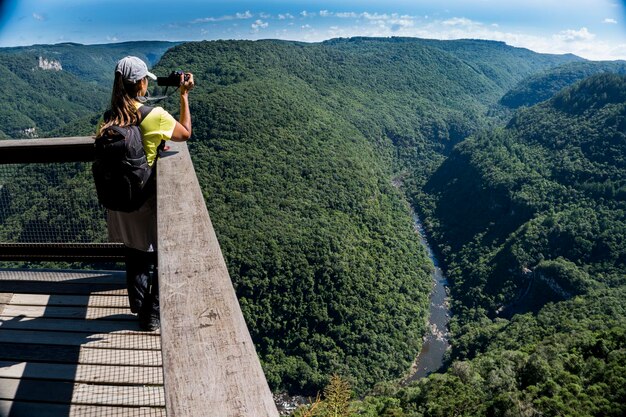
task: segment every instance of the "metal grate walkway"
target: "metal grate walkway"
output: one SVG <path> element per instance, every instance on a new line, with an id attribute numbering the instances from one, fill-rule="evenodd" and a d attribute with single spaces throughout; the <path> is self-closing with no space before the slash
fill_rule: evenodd
<path id="1" fill-rule="evenodd" d="M 54 416 L 116 416 L 165 416 L 160 333 L 140 331 L 135 316 L 130 313 L 125 287 L 125 274 L 121 272 L 105 272 L 0 270 L 0 417 L 37 416 L 43 417 Z"/>

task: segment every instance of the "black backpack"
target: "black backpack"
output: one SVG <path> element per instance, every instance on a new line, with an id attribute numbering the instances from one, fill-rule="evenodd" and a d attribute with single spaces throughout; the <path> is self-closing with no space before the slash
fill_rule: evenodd
<path id="1" fill-rule="evenodd" d="M 112 126 L 95 140 L 95 160 L 92 166 L 92 170 L 99 202 L 105 207 L 111 210 L 129 212 L 137 210 L 156 189 L 154 180 L 153 169 L 149 166 L 143 145 L 141 131 L 137 124 L 125 127 Z M 138 109 L 143 121 L 153 108 L 144 105 Z M 107 113 L 103 120 L 107 120 Z"/>

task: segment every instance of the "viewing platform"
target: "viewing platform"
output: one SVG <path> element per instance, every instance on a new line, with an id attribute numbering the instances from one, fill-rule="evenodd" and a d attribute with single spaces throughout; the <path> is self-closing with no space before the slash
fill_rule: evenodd
<path id="1" fill-rule="evenodd" d="M 124 271 L 113 271 L 7 269 L 0 271 L 0 416 L 203 416 L 279 416 L 235 294 L 196 176 L 186 143 L 170 143 L 171 149 L 158 161 L 157 194 L 161 331 L 141 332 L 136 319 L 129 310 Z M 93 138 L 85 137 L 0 141 L 0 164 L 87 162 L 93 160 Z M 1 242 L 0 260 L 88 261 L 123 260 L 123 245 L 100 243 L 85 244 Z"/>
<path id="2" fill-rule="evenodd" d="M 166 416 L 160 333 L 140 331 L 136 317 L 129 311 L 124 272 L 105 273 L 72 271 L 6 271 L 0 271 L 0 408 L 0 416 Z"/>

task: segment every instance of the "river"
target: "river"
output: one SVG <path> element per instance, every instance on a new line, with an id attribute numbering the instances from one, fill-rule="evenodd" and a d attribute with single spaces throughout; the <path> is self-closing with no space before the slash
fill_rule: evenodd
<path id="1" fill-rule="evenodd" d="M 434 267 L 432 275 L 433 287 L 430 297 L 429 317 L 428 328 L 422 347 L 412 366 L 409 374 L 401 383 L 405 385 L 413 381 L 423 378 L 440 369 L 443 364 L 444 355 L 449 347 L 448 336 L 448 326 L 450 315 L 447 287 L 447 280 L 440 267 L 437 259 L 427 240 L 423 226 L 418 216 L 414 212 L 413 217 L 415 230 L 419 237 L 421 243 L 425 248 L 429 257 L 433 263 Z M 299 405 L 308 404 L 308 399 L 302 396 L 289 396 L 283 393 L 273 395 L 281 416 L 290 415 Z"/>
<path id="2" fill-rule="evenodd" d="M 449 303 L 447 291 L 447 280 L 440 267 L 437 259 L 432 249 L 427 240 L 423 226 L 417 214 L 413 213 L 413 217 L 415 229 L 419 236 L 421 243 L 425 248 L 429 257 L 433 261 L 434 269 L 432 274 L 433 284 L 433 289 L 430 296 L 430 306 L 428 328 L 422 348 L 414 362 L 409 376 L 402 382 L 406 383 L 428 376 L 431 373 L 440 369 L 443 364 L 444 356 L 449 347 L 449 339 L 448 327 L 450 316 Z"/>

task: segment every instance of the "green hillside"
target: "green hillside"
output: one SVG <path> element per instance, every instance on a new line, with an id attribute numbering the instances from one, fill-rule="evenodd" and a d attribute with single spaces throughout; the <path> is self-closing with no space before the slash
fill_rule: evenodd
<path id="1" fill-rule="evenodd" d="M 522 106 L 530 106 L 546 100 L 550 98 L 559 91 L 564 88 L 570 86 L 576 82 L 595 74 L 602 73 L 611 73 L 622 74 L 626 73 L 626 62 L 620 61 L 595 62 L 590 61 L 585 62 L 575 62 L 564 64 L 530 76 L 522 81 L 503 96 L 500 102 L 504 105 L 511 108 L 518 108 Z"/>
<path id="2" fill-rule="evenodd" d="M 572 54 L 560 55 L 539 54 L 524 48 L 513 48 L 502 42 L 468 39 L 456 41 L 423 40 L 424 44 L 453 54 L 468 64 L 476 71 L 483 74 L 505 91 L 509 90 L 512 84 L 519 82 L 530 74 L 541 72 L 547 68 L 586 61 L 581 58 Z"/>
<path id="3" fill-rule="evenodd" d="M 137 56 L 144 60 L 150 67 L 154 66 L 168 49 L 180 43 L 178 42 L 150 41 L 141 41 L 137 42 L 127 42 L 107 44 L 85 45 L 74 43 L 63 43 L 52 45 L 36 45 L 20 47 L 0 48 L 0 54 L 10 54 L 28 57 L 37 60 L 41 57 L 50 61 L 56 61 L 60 63 L 64 70 L 88 83 L 109 89 L 113 80 L 113 70 L 117 61 L 125 56 L 132 55 Z"/>
<path id="4" fill-rule="evenodd" d="M 167 52 L 154 70 L 177 67 L 193 72 L 199 82 L 192 99 L 195 139 L 190 146 L 212 218 L 255 343 L 273 387 L 308 392 L 319 387 L 333 371 L 348 375 L 358 391 L 405 373 L 419 347 L 426 317 L 429 282 L 428 267 L 411 228 L 411 218 L 399 192 L 390 185 L 394 178 L 410 185 L 417 182 L 412 172 L 430 173 L 452 146 L 479 128 L 495 123 L 484 115 L 506 91 L 502 86 L 520 80 L 531 72 L 572 60 L 570 58 L 523 53 L 511 48 L 505 70 L 495 71 L 492 79 L 463 60 L 459 51 L 445 51 L 419 39 L 380 39 L 358 38 L 311 44 L 275 41 L 200 42 L 180 45 Z M 507 56 L 500 43 L 484 43 L 479 48 L 495 48 L 501 57 Z"/>
<path id="5" fill-rule="evenodd" d="M 88 134 L 93 133 L 93 128 L 85 123 L 101 114 L 109 102 L 114 68 L 117 60 L 127 55 L 138 55 L 151 64 L 155 63 L 167 49 L 177 44 L 169 42 L 132 42 L 106 45 L 82 45 L 78 44 L 36 45 L 28 47 L 0 48 L 0 138 L 13 137 L 31 137 L 51 135 Z"/>
<path id="6" fill-rule="evenodd" d="M 478 134 L 459 145 L 426 184 L 421 201 L 433 233 L 448 264 L 454 306 L 452 362 L 447 372 L 430 378 L 385 398 L 372 398 L 367 401 L 396 407 L 398 416 L 470 415 L 519 416 L 531 415 L 620 416 L 626 412 L 626 301 L 626 137 L 623 130 L 626 113 L 626 76 L 605 74 L 593 76 L 563 91 L 546 102 L 519 112 L 506 128 Z"/>

